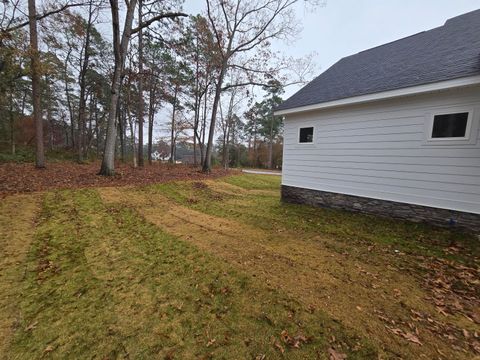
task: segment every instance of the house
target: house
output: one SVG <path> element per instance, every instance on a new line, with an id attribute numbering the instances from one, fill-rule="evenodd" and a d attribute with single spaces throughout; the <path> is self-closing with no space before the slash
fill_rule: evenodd
<path id="1" fill-rule="evenodd" d="M 288 99 L 276 109 L 275 114 L 285 116 L 282 188 L 282 199 L 287 202 L 302 203 L 323 207 L 339 208 L 448 226 L 456 225 L 480 233 L 480 9 L 448 20 L 444 25 L 343 58 Z"/>

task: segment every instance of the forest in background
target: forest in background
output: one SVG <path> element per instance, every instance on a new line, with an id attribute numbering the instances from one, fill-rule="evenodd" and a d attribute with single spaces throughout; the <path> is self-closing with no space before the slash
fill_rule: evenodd
<path id="1" fill-rule="evenodd" d="M 55 1 L 15 0 L 0 3 L 0 161 L 33 160 L 32 154 L 34 149 L 36 167 L 46 167 L 46 156 L 73 159 L 81 163 L 88 160 L 102 159 L 101 175 L 114 175 L 116 160 L 131 163 L 136 167 L 156 160 L 192 163 L 209 172 L 212 165 L 281 168 L 283 118 L 273 115 L 274 108 L 281 104 L 285 86 L 305 83 L 312 75 L 312 56 L 296 59 L 286 57 L 274 50 L 274 41 L 293 41 L 300 31 L 295 20 L 295 6 L 299 3 L 314 7 L 317 1 L 283 0 L 205 0 L 203 13 L 192 15 L 180 0 L 158 1 L 132 0 L 121 3 L 116 0 Z"/>

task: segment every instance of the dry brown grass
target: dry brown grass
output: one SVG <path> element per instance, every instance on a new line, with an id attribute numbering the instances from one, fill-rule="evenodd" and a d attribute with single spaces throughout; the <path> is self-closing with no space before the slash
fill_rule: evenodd
<path id="1" fill-rule="evenodd" d="M 27 257 L 19 264 L 10 262 L 6 266 L 15 273 L 24 268 L 25 277 L 12 279 L 9 289 L 18 288 L 9 297 L 0 292 L 1 303 L 9 304 L 1 318 L 15 321 L 13 335 L 6 337 L 2 355 L 7 359 L 80 358 L 116 359 L 120 358 L 197 359 L 282 359 L 328 358 L 329 352 L 347 353 L 350 358 L 371 359 L 376 353 L 370 343 L 333 320 L 320 310 L 314 312 L 282 291 L 266 285 L 260 278 L 254 279 L 238 271 L 227 262 L 192 245 L 191 241 L 170 235 L 143 217 L 134 209 L 143 207 L 142 201 L 147 201 L 147 207 L 159 200 L 128 196 L 136 190 L 101 189 L 105 204 L 94 190 L 55 191 L 44 194 L 41 209 Z M 235 224 L 219 219 L 214 225 L 230 227 Z M 9 218 L 11 207 L 6 206 L 2 215 Z M 186 208 L 181 216 L 198 215 Z M 23 222 L 15 225 L 25 230 L 30 224 Z M 167 210 L 166 225 L 174 223 Z M 15 256 L 23 252 L 17 247 L 9 256 Z M 212 236 L 213 227 L 202 231 Z M 15 241 L 21 241 L 22 237 L 12 233 Z M 229 230 L 223 229 L 217 233 L 221 236 Z M 117 196 L 123 203 L 117 203 Z"/>
<path id="2" fill-rule="evenodd" d="M 279 204 L 278 178 L 244 175 L 217 179 L 201 179 L 148 186 L 104 187 L 93 190 L 59 191 L 33 195 L 7 196 L 0 205 L 0 355 L 6 352 L 14 358 L 101 356 L 107 358 L 138 357 L 175 358 L 234 358 L 232 351 L 245 358 L 266 354 L 268 358 L 328 358 L 328 352 L 334 348 L 354 358 L 369 359 L 378 351 L 380 358 L 433 359 L 470 359 L 478 354 L 479 314 L 478 252 L 468 236 L 447 233 L 443 230 L 336 212 Z M 313 336 L 313 341 L 293 347 L 286 328 L 292 335 Z"/>
<path id="3" fill-rule="evenodd" d="M 15 195 L 7 197 L 0 202 L 0 319 L 0 354 L 4 354 L 7 346 L 13 335 L 15 324 L 21 314 L 19 310 L 17 301 L 19 290 L 18 285 L 25 275 L 25 268 L 23 263 L 30 246 L 35 229 L 35 219 L 40 207 L 39 204 L 40 196 Z"/>
<path id="4" fill-rule="evenodd" d="M 357 248 L 343 244 L 333 237 L 312 232 L 308 234 L 293 232 L 286 228 L 278 228 L 273 232 L 250 226 L 244 222 L 231 220 L 223 216 L 216 216 L 186 207 L 156 191 L 132 189 L 128 191 L 110 188 L 99 190 L 105 202 L 119 202 L 136 208 L 145 218 L 165 231 L 193 243 L 201 249 L 214 254 L 242 271 L 272 286 L 283 290 L 313 309 L 322 309 L 348 327 L 366 336 L 375 343 L 385 356 L 418 359 L 444 358 L 471 359 L 472 351 L 462 337 L 462 329 L 467 329 L 470 335 L 480 328 L 461 315 L 440 315 L 420 280 L 415 266 L 408 268 L 409 261 L 415 261 L 403 253 L 397 254 L 387 248 L 354 244 Z M 202 189 L 206 197 L 187 195 L 187 203 L 195 205 L 202 201 L 215 201 L 225 207 L 239 209 L 252 200 L 252 196 L 278 196 L 278 191 L 262 189 L 246 189 L 220 180 L 206 182 Z M 450 338 L 432 330 L 426 318 L 440 326 L 445 326 L 454 332 L 460 332 L 460 338 Z M 191 188 L 200 188 L 199 184 L 193 184 Z M 422 314 L 420 319 L 415 313 Z"/>

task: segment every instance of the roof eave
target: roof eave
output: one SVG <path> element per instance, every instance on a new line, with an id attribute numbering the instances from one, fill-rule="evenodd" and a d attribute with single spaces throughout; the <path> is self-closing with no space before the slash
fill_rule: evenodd
<path id="1" fill-rule="evenodd" d="M 371 102 L 405 96 L 420 94 L 468 86 L 480 84 L 480 75 L 476 75 L 474 76 L 464 77 L 455 79 L 420 85 L 404 88 L 357 96 L 310 105 L 275 111 L 274 114 L 278 116 L 329 108 Z"/>

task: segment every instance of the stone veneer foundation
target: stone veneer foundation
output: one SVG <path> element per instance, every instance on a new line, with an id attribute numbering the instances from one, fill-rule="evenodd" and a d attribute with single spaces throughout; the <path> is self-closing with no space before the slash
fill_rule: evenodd
<path id="1" fill-rule="evenodd" d="M 476 214 L 431 207 L 363 197 L 342 194 L 282 185 L 281 191 L 282 195 L 282 200 L 289 203 L 304 204 L 320 207 L 334 208 L 377 215 L 387 217 L 393 217 L 415 222 L 422 222 L 445 227 L 454 227 L 480 234 L 480 214 Z"/>

